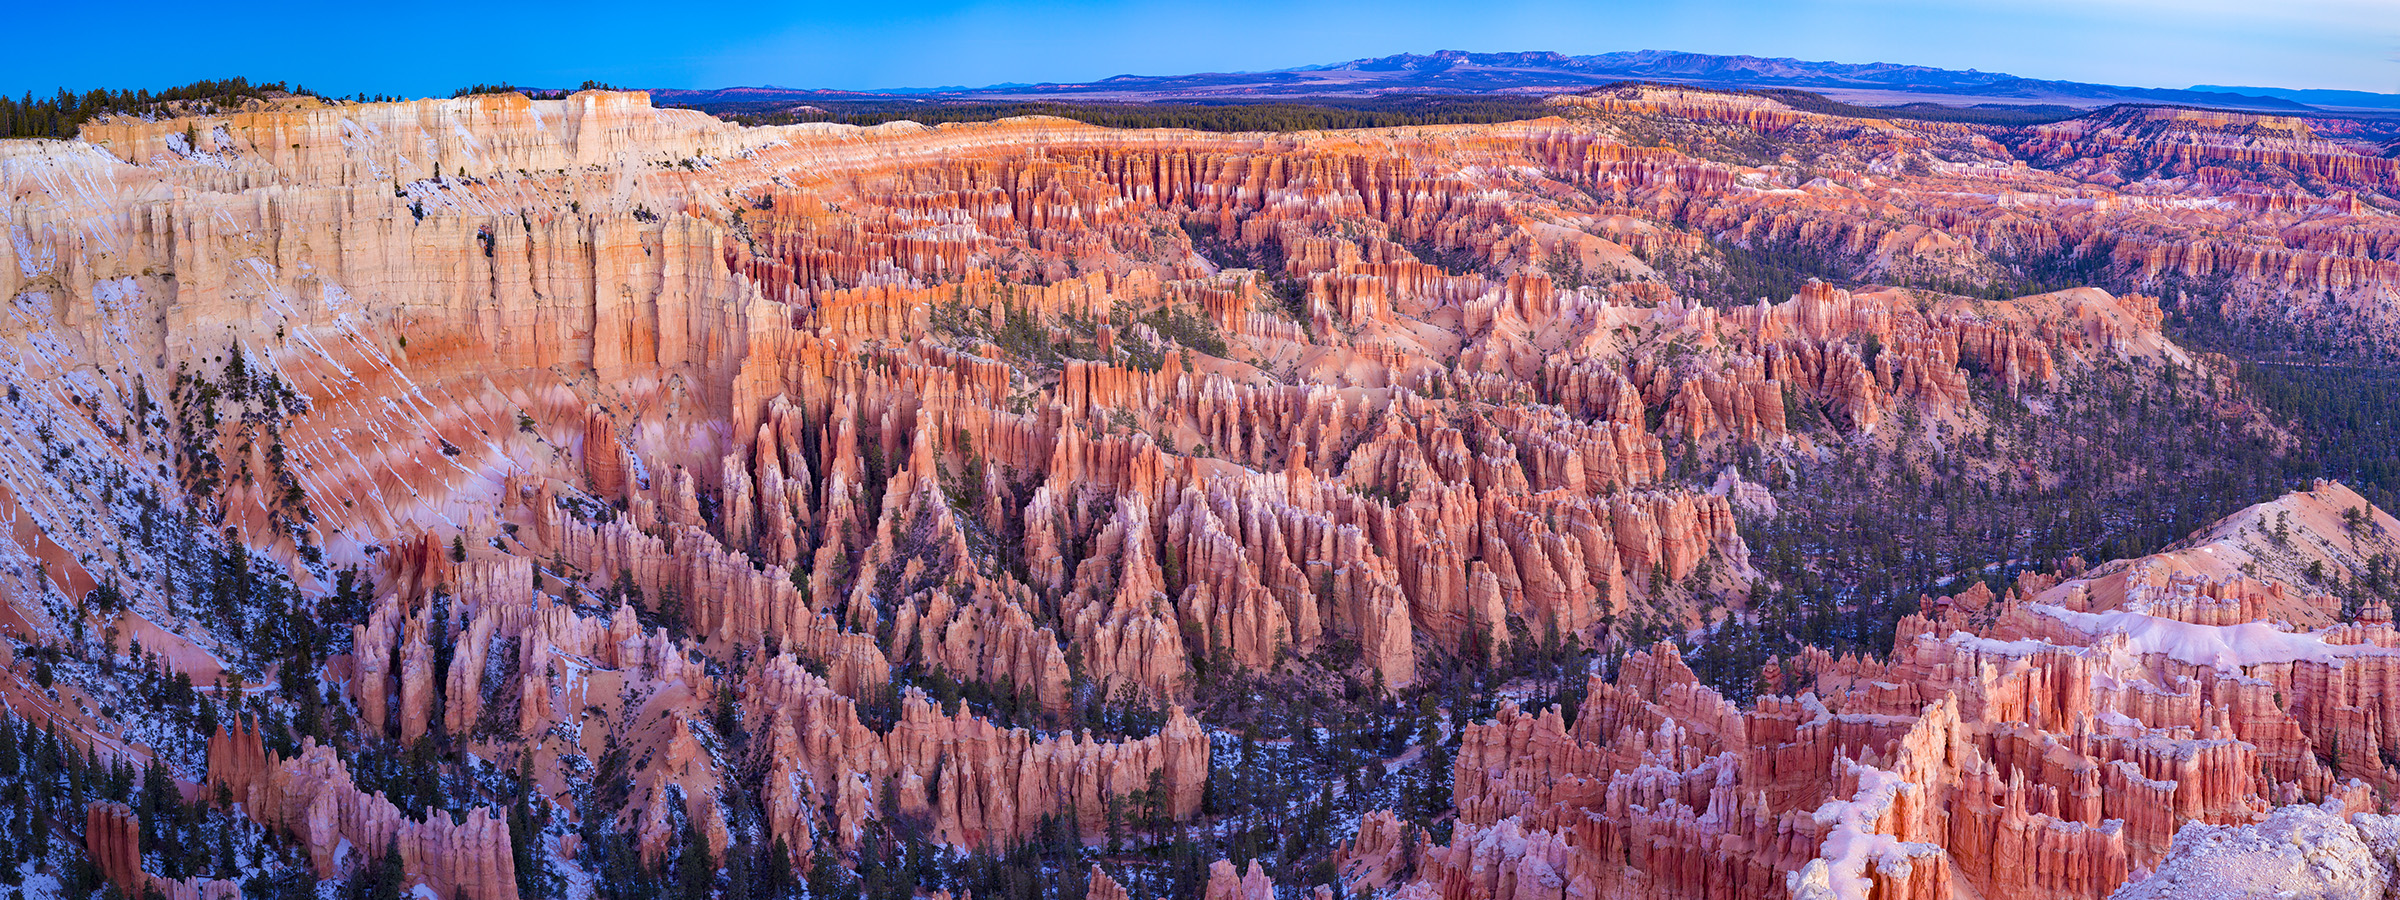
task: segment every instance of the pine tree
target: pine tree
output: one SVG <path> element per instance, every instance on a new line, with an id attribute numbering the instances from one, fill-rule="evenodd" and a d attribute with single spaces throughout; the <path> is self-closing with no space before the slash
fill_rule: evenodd
<path id="1" fill-rule="evenodd" d="M 849 895 L 851 886 L 847 871 L 843 869 L 827 841 L 817 841 L 812 854 L 811 867 L 807 875 L 806 884 L 810 900 L 831 900 Z"/>
<path id="2" fill-rule="evenodd" d="M 718 866 L 710 852 L 706 836 L 686 830 L 684 834 L 683 849 L 678 860 L 675 879 L 677 896 L 681 900 L 709 900 L 713 891 Z"/>
<path id="3" fill-rule="evenodd" d="M 794 883 L 794 875 L 788 843 L 782 836 L 776 836 L 761 866 L 760 876 L 754 884 L 753 896 L 765 900 L 780 900 L 787 895 Z"/>

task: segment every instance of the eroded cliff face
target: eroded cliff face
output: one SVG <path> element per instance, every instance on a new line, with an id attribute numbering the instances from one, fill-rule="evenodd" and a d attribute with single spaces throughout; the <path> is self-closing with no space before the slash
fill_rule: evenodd
<path id="1" fill-rule="evenodd" d="M 1203 672 L 1310 670 L 1390 693 L 1522 645 L 1609 641 L 1623 618 L 1689 626 L 1755 580 L 1739 509 L 1774 503 L 1766 488 L 1676 464 L 1699 451 L 1812 454 L 1824 432 L 1873 439 L 1896 417 L 1970 430 L 1990 414 L 1975 397 L 2040 394 L 2097 365 L 2198 366 L 2162 336 L 2159 300 L 2086 287 L 2005 300 L 1811 283 L 1790 297 L 1716 308 L 1676 296 L 1662 267 L 1716 240 L 1804 235 L 1873 258 L 1883 276 L 1990 272 L 1995 243 L 2038 230 L 2059 247 L 2114 226 L 2108 197 L 2066 204 L 2060 175 L 1946 162 L 1871 196 L 1872 175 L 1785 185 L 1785 167 L 1736 165 L 1626 140 L 1616 116 L 1668 115 L 1911 153 L 2006 151 L 1972 130 L 1826 123 L 1774 105 L 1625 97 L 1536 123 L 1297 135 L 1119 132 L 1045 118 L 950 126 L 737 128 L 628 94 L 588 92 L 555 102 L 510 95 L 400 104 L 293 105 L 201 120 L 103 122 L 75 142 L 0 142 L 1 242 L 0 453 L 15 531 L 0 547 L 0 593 L 25 644 L 126 636 L 274 725 L 231 724 L 201 745 L 118 739 L 81 704 L 26 689 L 94 747 L 169 759 L 341 876 L 387 845 L 437 897 L 516 898 L 525 854 L 572 866 L 588 834 L 658 862 L 685 845 L 779 844 L 793 867 L 845 858 L 874 828 L 913 829 L 958 850 L 1011 847 L 1062 821 L 1093 840 L 1133 797 L 1170 822 L 1198 815 L 1213 762 L 1198 703 Z M 2355 665 L 2150 658 L 2117 610 L 2158 617 L 2197 590 L 2214 629 L 2315 602 L 2245 580 L 2194 588 L 2181 563 L 2148 561 L 1975 611 L 1910 620 L 1891 660 L 1788 660 L 1789 689 L 1744 711 L 1702 687 L 1665 644 L 1634 655 L 1574 715 L 1514 710 L 1467 730 L 1457 766 L 1453 838 L 1434 846 L 1385 816 L 1361 824 L 1344 878 L 1423 896 L 1847 895 L 1868 882 L 1886 894 L 2098 896 L 2157 861 L 2182 821 L 2239 822 L 2271 805 L 2397 786 L 2369 751 L 2318 761 L 2332 735 L 2398 739 Z M 479 794 L 455 818 L 361 785 L 367 755 L 417 749 L 487 761 L 578 833 L 517 847 L 505 813 Z M 2229 276 L 2254 289 L 2389 290 L 2373 241 L 2324 250 L 2356 268 L 2248 265 Z M 114 813 L 94 807 L 89 844 L 120 883 L 136 882 Z M 321 742 L 283 726 L 324 703 L 356 725 Z M 1272 880 L 1221 863 L 1209 895 L 1262 897 Z M 2373 626 L 2277 639 L 2358 648 L 2394 645 Z M 1123 702 L 1157 709 L 1149 724 L 1094 730 L 1088 711 Z"/>
<path id="2" fill-rule="evenodd" d="M 1629 657 L 1614 683 L 1596 678 L 1570 725 L 1560 709 L 1504 711 L 1465 734 L 1454 777 L 1458 819 L 1447 845 L 1430 845 L 1387 816 L 1369 818 L 1344 856 L 1348 884 L 1395 888 L 1401 897 L 1566 896 L 2101 897 L 2154 868 L 2193 882 L 2147 880 L 2118 896 L 2214 890 L 2210 855 L 2251 852 L 2209 835 L 2300 803 L 2264 826 L 2279 835 L 2301 820 L 2357 845 L 2341 818 L 2377 809 L 2399 773 L 2381 749 L 2391 701 L 2377 689 L 2400 644 L 2386 609 L 2369 608 L 2355 624 L 2334 624 L 2335 599 L 2245 575 L 2338 547 L 2341 559 L 2357 562 L 2400 545 L 2400 524 L 2339 485 L 2326 483 L 2240 513 L 2183 550 L 2109 564 L 1997 597 L 1982 589 L 1934 602 L 1903 624 L 1888 660 L 1809 654 L 1770 666 L 1775 693 L 1740 709 L 1697 681 L 1668 643 Z M 2373 858 L 2362 872 L 2319 873 L 2334 881 L 2384 878 Z M 2280 539 L 2261 522 L 2289 523 Z"/>
<path id="3" fill-rule="evenodd" d="M 1758 97 L 1690 96 L 1687 90 L 1626 87 L 1552 101 L 1605 124 L 1630 143 L 1667 143 L 1690 150 L 1670 179 L 1649 173 L 1637 187 L 1586 156 L 1578 183 L 1596 189 L 1611 214 L 1664 223 L 1728 244 L 1786 253 L 1861 279 L 1932 285 L 2001 283 L 2097 284 L 2158 295 L 2199 320 L 2287 325 L 2303 335 L 2344 335 L 2337 343 L 2387 353 L 2400 336 L 2393 312 L 2400 288 L 2390 127 L 2383 123 L 2128 106 L 2049 125 L 2015 128 L 1848 118 L 1804 113 Z M 1645 258 L 1664 269 L 1697 247 L 1655 240 Z"/>

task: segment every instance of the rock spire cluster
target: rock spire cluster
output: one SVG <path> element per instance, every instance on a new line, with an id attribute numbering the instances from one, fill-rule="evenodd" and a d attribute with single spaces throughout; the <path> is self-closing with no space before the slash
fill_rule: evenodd
<path id="1" fill-rule="evenodd" d="M 1390 810 L 1357 817 L 1326 884 L 1226 858 L 1194 886 L 1212 900 L 1283 896 L 1967 898 L 2132 898 L 2277 834 L 2387 857 L 2400 640 L 2385 608 L 2353 610 L 2300 586 L 2309 564 L 2357 565 L 2400 542 L 2400 525 L 2331 482 L 2258 506 L 2173 551 L 1928 599 L 1879 658 L 1806 651 L 1774 661 L 1739 705 L 1702 681 L 1673 642 L 1632 644 L 1626 634 L 1699 634 L 1721 607 L 1772 593 L 1743 531 L 1804 484 L 1696 460 L 1740 460 L 1781 471 L 1858 446 L 1952 446 L 2102 369 L 2229 380 L 2226 366 L 2167 340 L 2160 295 L 2191 278 L 2226 282 L 2226 310 L 2388 342 L 2400 228 L 2377 197 L 2400 177 L 2338 125 L 2170 110 L 2119 112 L 2016 132 L 1809 114 L 1770 100 L 1663 90 L 1566 99 L 1536 122 L 1297 134 L 1117 131 L 1041 117 L 956 125 L 738 127 L 623 91 L 371 104 L 288 101 L 193 119 L 104 119 L 73 141 L 0 141 L 0 381 L 0 508 L 0 625 L 16 642 L 0 697 L 98 754 L 169 764 L 200 804 L 263 826 L 321 878 L 352 877 L 387 847 L 433 897 L 508 900 L 619 843 L 652 868 L 769 844 L 801 875 L 902 832 L 962 853 L 1107 834 L 1138 804 L 1158 823 L 1203 820 L 1231 732 L 1211 718 L 1210 676 L 1315 673 L 1377 703 L 1531 647 L 1590 646 L 1622 659 L 1567 707 L 1507 706 L 1459 731 L 1444 841 Z M 34 681 L 56 644 L 181 672 L 226 712 L 213 734 L 173 739 L 110 724 L 100 680 Z M 223 900 L 232 881 L 147 875 L 137 813 L 106 800 L 84 807 L 83 845 L 108 884 L 183 900 Z M 1804 246 L 1849 268 L 1771 297 L 1696 298 L 1694 286 L 1740 284 L 1723 247 Z M 1820 178 L 1782 162 L 1640 140 L 1627 123 L 1655 119 L 1831 149 Z M 1980 284 L 2035 256 L 2118 284 L 1991 298 L 1883 284 Z M 445 760 L 450 779 L 411 794 L 384 757 Z M 1122 900 L 1133 883 L 1094 869 L 1088 896 Z M 2368 884 L 2372 860 L 2322 879 Z"/>

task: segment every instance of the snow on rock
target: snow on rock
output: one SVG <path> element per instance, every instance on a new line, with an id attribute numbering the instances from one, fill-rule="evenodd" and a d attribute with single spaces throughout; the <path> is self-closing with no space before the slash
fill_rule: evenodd
<path id="1" fill-rule="evenodd" d="M 2360 813 L 2350 823 L 2341 820 L 2338 800 L 2322 805 L 2287 805 L 2256 825 L 2232 826 L 2187 823 L 2177 833 L 2167 857 L 2151 875 L 2124 885 L 2110 900 L 2232 900 L 2236 898 L 2271 897 L 2298 900 L 2359 900 L 2382 897 L 2392 878 L 2393 851 L 2400 842 L 2400 818 Z"/>
<path id="2" fill-rule="evenodd" d="M 2331 644 L 2318 634 L 2286 631 L 2261 621 L 2232 625 L 2201 625 L 2130 611 L 2086 613 L 2038 603 L 2030 608 L 2089 635 L 2124 634 L 2128 650 L 2139 655 L 2160 654 L 2181 662 L 2232 671 L 2255 665 L 2309 661 L 2329 663 L 2343 657 L 2395 654 L 2392 649 L 2368 645 Z"/>
<path id="3" fill-rule="evenodd" d="M 1877 829 L 1877 823 L 1890 813 L 1906 781 L 1893 772 L 1842 759 L 1860 783 L 1856 796 L 1851 800 L 1830 799 L 1812 814 L 1817 824 L 1829 827 L 1820 855 L 1801 870 L 1787 874 L 1787 887 L 1797 900 L 1865 900 L 1873 896 L 1876 872 L 1904 881 L 1916 855 L 1941 852 L 1935 845 L 1902 841 Z"/>

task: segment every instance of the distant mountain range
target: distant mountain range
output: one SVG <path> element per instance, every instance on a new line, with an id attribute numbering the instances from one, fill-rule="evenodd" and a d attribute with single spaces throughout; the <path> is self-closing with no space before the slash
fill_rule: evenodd
<path id="1" fill-rule="evenodd" d="M 2311 89 L 2295 89 L 2268 87 L 2195 85 L 2191 90 L 2237 94 L 2284 99 L 2322 108 L 2381 109 L 2400 110 L 2400 94 L 2387 94 L 2358 91 Z"/>
<path id="2" fill-rule="evenodd" d="M 765 87 L 653 91 L 661 102 L 704 106 L 904 97 L 935 99 L 1131 101 L 1205 101 L 1310 97 L 1351 97 L 1420 93 L 1544 93 L 1630 80 L 1649 80 L 1735 88 L 1773 87 L 1812 90 L 1847 102 L 1877 105 L 1929 102 L 1950 105 L 2055 105 L 2088 108 L 2128 102 L 2159 103 L 2284 112 L 2327 109 L 2400 111 L 2400 94 L 2251 87 L 2145 88 L 2023 78 L 2009 74 L 1882 63 L 1860 64 L 1647 50 L 1579 56 L 1540 52 L 1402 54 L 1275 71 L 1150 76 L 1122 75 L 1087 83 L 1045 83 L 854 92 Z"/>

